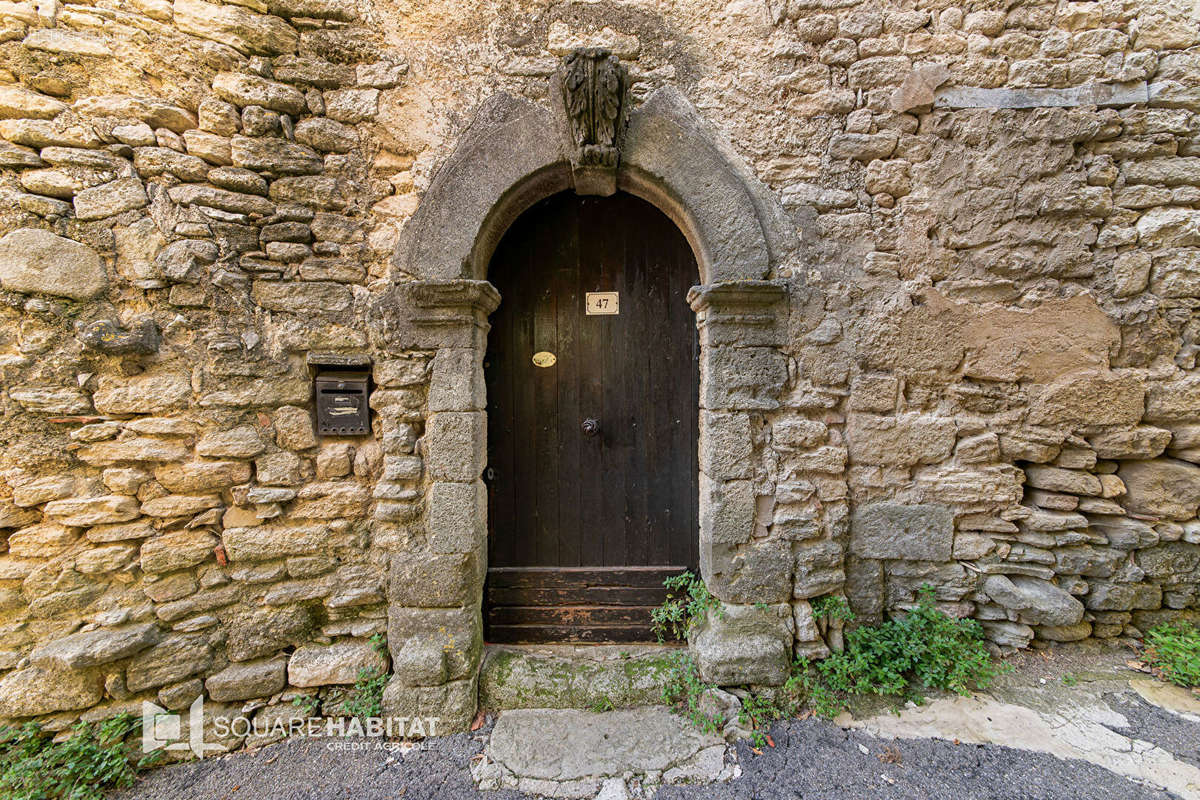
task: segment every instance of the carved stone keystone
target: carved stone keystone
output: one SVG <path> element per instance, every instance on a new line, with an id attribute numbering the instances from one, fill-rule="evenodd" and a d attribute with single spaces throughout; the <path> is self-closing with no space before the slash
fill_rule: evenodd
<path id="1" fill-rule="evenodd" d="M 579 194 L 610 195 L 616 191 L 616 174 L 620 159 L 620 145 L 628 107 L 628 71 L 609 50 L 601 48 L 579 48 L 565 56 L 556 79 L 560 91 L 570 145 L 569 153 L 575 189 Z"/>

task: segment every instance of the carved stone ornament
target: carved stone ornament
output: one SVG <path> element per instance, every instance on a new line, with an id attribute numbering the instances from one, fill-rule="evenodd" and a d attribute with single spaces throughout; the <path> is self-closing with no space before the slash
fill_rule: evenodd
<path id="1" fill-rule="evenodd" d="M 610 51 L 600 48 L 579 48 L 565 56 L 561 65 L 558 78 L 570 138 L 572 166 L 576 191 L 581 194 L 610 195 L 616 190 L 616 171 L 620 158 L 620 141 L 627 111 L 629 82 L 626 69 Z"/>

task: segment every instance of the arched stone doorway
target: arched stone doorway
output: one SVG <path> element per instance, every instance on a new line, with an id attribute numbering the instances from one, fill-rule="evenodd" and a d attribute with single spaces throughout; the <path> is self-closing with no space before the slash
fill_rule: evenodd
<path id="1" fill-rule="evenodd" d="M 498 291 L 486 279 L 488 263 L 507 230 L 533 204 L 565 190 L 595 191 L 596 182 L 576 183 L 577 165 L 560 106 L 557 115 L 528 101 L 501 94 L 486 101 L 439 172 L 406 228 L 395 256 L 392 286 L 372 300 L 370 333 L 383 370 L 387 359 L 417 350 L 433 354 L 420 443 L 424 483 L 415 552 L 390 552 L 389 641 L 395 672 L 384 700 L 389 715 L 427 715 L 437 708 L 447 729 L 466 727 L 475 711 L 477 670 L 483 644 L 483 589 L 487 566 L 486 399 L 484 368 L 489 316 L 501 302 Z M 664 86 L 631 111 L 618 139 L 619 157 L 611 162 L 611 188 L 646 200 L 671 219 L 685 237 L 697 263 L 700 280 L 687 294 L 699 333 L 698 555 L 701 572 L 710 590 L 731 611 L 694 646 L 704 679 L 720 683 L 780 683 L 791 656 L 790 557 L 755 538 L 757 515 L 751 467 L 753 416 L 776 407 L 788 371 L 783 347 L 788 315 L 787 286 L 769 276 L 797 245 L 779 205 L 674 88 Z M 379 417 L 403 422 L 407 409 L 380 406 Z"/>

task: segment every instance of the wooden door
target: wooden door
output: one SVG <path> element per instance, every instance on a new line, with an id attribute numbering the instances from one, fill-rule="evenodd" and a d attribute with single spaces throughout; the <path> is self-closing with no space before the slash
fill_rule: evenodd
<path id="1" fill-rule="evenodd" d="M 664 599 L 663 578 L 698 566 L 698 337 L 686 294 L 699 275 L 690 247 L 677 227 L 655 207 L 633 196 L 581 197 L 568 192 L 544 200 L 522 215 L 507 232 L 490 264 L 489 277 L 503 298 L 493 318 L 485 367 L 488 397 L 489 566 L 486 596 L 487 637 L 491 641 L 650 641 L 649 610 Z M 617 293 L 592 299 L 599 312 L 617 307 L 618 314 L 586 314 L 587 294 Z"/>

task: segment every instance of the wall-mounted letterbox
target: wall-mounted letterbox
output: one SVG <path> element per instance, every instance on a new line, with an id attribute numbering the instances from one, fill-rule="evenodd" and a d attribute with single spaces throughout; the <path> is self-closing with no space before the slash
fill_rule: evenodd
<path id="1" fill-rule="evenodd" d="M 361 435 L 370 433 L 368 398 L 368 373 L 364 371 L 320 371 L 315 378 L 315 387 L 318 433 L 322 435 Z"/>

